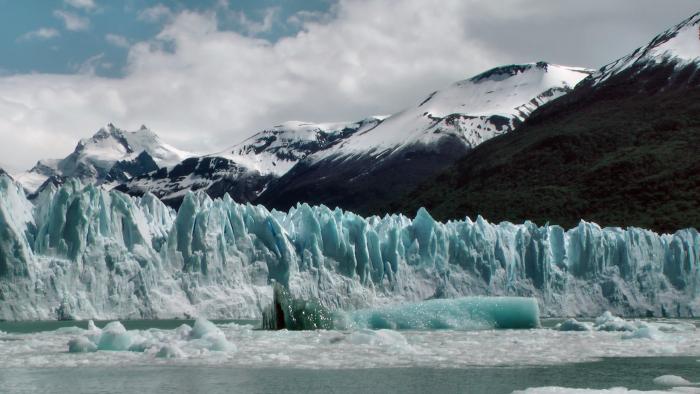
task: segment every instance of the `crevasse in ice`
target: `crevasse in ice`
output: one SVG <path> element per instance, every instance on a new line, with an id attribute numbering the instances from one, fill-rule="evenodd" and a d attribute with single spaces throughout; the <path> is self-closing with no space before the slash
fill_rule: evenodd
<path id="1" fill-rule="evenodd" d="M 287 212 L 269 211 L 263 207 L 237 203 L 226 197 L 214 200 L 202 193 L 188 193 L 177 213 L 149 194 L 140 199 L 72 181 L 57 189 L 47 189 L 32 203 L 27 200 L 20 186 L 2 176 L 0 188 L 0 319 L 113 318 L 158 318 L 182 316 L 206 316 L 210 318 L 258 318 L 272 299 L 271 280 L 283 284 L 295 298 L 316 299 L 326 308 L 351 310 L 409 301 L 481 295 L 537 297 L 542 315 L 598 315 L 607 309 L 619 315 L 696 315 L 700 314 L 699 283 L 700 236 L 695 228 L 662 235 L 643 229 L 602 228 L 586 221 L 567 231 L 556 225 L 538 226 L 529 222 L 519 225 L 508 223 L 492 224 L 481 218 L 441 223 L 432 219 L 427 211 L 421 209 L 414 220 L 400 215 L 364 218 L 338 209 L 300 205 Z"/>

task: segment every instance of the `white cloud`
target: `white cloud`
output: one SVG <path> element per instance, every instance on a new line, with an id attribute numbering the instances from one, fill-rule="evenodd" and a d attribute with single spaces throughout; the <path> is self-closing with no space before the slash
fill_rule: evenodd
<path id="1" fill-rule="evenodd" d="M 28 32 L 21 36 L 19 40 L 27 40 L 40 39 L 44 40 L 53 38 L 59 36 L 60 32 L 53 28 L 49 28 L 43 27 L 36 30 Z"/>
<path id="2" fill-rule="evenodd" d="M 105 36 L 105 40 L 109 43 L 115 46 L 124 48 L 128 48 L 130 45 L 128 40 L 126 37 L 119 35 L 110 33 Z"/>
<path id="3" fill-rule="evenodd" d="M 91 10 L 95 8 L 96 6 L 94 0 L 64 0 L 64 3 L 75 8 L 78 8 L 87 10 Z"/>
<path id="4" fill-rule="evenodd" d="M 98 68 L 112 68 L 110 63 L 102 62 L 105 57 L 104 53 L 99 53 L 99 54 L 92 56 L 76 67 L 75 68 L 78 73 L 91 76 L 94 76 Z"/>
<path id="5" fill-rule="evenodd" d="M 62 20 L 64 24 L 66 29 L 70 31 L 82 31 L 88 29 L 90 25 L 88 18 L 82 17 L 70 12 L 59 10 L 55 10 L 53 14 L 57 18 Z"/>
<path id="6" fill-rule="evenodd" d="M 274 24 L 279 18 L 279 7 L 269 7 L 264 10 L 262 20 L 256 21 L 251 19 L 243 12 L 230 12 L 229 17 L 233 19 L 248 35 L 256 35 L 268 32 L 273 28 Z"/>
<path id="7" fill-rule="evenodd" d="M 468 8 L 462 0 L 444 0 L 439 7 L 425 7 L 423 0 L 403 0 L 399 2 L 341 1 L 336 10 L 337 17 L 327 23 L 308 21 L 298 35 L 281 39 L 274 43 L 219 29 L 213 12 L 181 12 L 168 22 L 155 40 L 133 44 L 129 51 L 126 75 L 122 78 L 102 78 L 91 74 L 103 58 L 96 58 L 85 64 L 80 75 L 23 75 L 0 78 L 0 156 L 29 168 L 38 158 L 63 156 L 72 150 L 78 138 L 87 136 L 109 121 L 123 127 L 134 128 L 146 124 L 175 146 L 198 151 L 215 151 L 235 143 L 262 128 L 290 119 L 317 121 L 355 120 L 378 113 L 389 113 L 420 100 L 424 95 L 453 81 L 467 77 L 502 62 L 500 57 L 464 35 L 464 25 Z"/>
<path id="8" fill-rule="evenodd" d="M 155 23 L 161 21 L 165 19 L 170 19 L 173 15 L 172 11 L 169 8 L 162 4 L 157 4 L 157 5 L 147 8 L 141 11 L 138 16 L 138 19 L 151 23 Z"/>
<path id="9" fill-rule="evenodd" d="M 213 152 L 233 144 L 262 128 L 292 119 L 313 121 L 356 120 L 369 115 L 391 113 L 418 102 L 430 92 L 499 64 L 540 60 L 538 52 L 522 54 L 485 42 L 486 38 L 472 33 L 472 26 L 484 24 L 478 5 L 491 4 L 486 0 L 441 0 L 438 5 L 428 6 L 424 0 L 375 1 L 371 0 L 342 0 L 333 8 L 331 19 L 312 15 L 300 15 L 301 32 L 273 42 L 219 29 L 214 11 L 172 13 L 165 5 L 141 15 L 144 20 L 163 20 L 166 24 L 155 39 L 130 45 L 124 78 L 103 78 L 90 73 L 97 67 L 106 67 L 103 58 L 95 58 L 83 65 L 82 73 L 74 75 L 29 74 L 0 77 L 0 158 L 17 167 L 29 167 L 39 158 L 64 156 L 73 149 L 78 139 L 89 135 L 110 121 L 122 127 L 137 129 L 142 123 L 148 125 L 170 143 L 183 149 Z M 554 35 L 546 25 L 542 34 L 535 34 L 537 26 L 518 28 L 514 34 L 526 36 L 529 45 Z M 495 11 L 488 35 L 519 17 L 515 9 L 501 18 Z M 653 32 L 635 36 L 640 44 L 661 30 L 653 26 Z M 637 20 L 636 14 L 620 13 L 610 21 L 618 26 L 622 14 Z M 621 55 L 634 48 L 615 48 Z M 575 30 L 560 33 L 575 35 Z"/>

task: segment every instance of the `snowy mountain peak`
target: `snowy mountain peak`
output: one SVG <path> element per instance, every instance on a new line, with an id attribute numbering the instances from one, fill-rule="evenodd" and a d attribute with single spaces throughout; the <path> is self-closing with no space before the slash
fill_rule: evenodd
<path id="1" fill-rule="evenodd" d="M 487 80 L 493 80 L 498 81 L 503 80 L 521 73 L 523 73 L 533 69 L 539 69 L 547 72 L 549 65 L 547 62 L 541 61 L 536 63 L 520 64 L 516 64 L 497 67 L 477 75 L 467 80 L 474 83 L 478 83 Z"/>
<path id="2" fill-rule="evenodd" d="M 469 147 L 473 147 L 494 136 L 509 131 L 542 104 L 564 95 L 582 80 L 590 75 L 592 71 L 585 69 L 538 62 L 498 67 L 464 80 L 452 84 L 445 89 L 433 92 L 413 107 L 408 108 L 385 119 L 370 131 L 356 134 L 333 147 L 313 157 L 317 159 L 332 156 L 347 156 L 370 152 L 377 154 L 416 144 L 431 144 L 447 135 L 459 138 Z"/>
<path id="3" fill-rule="evenodd" d="M 621 58 L 603 67 L 593 76 L 594 84 L 598 84 L 626 70 L 640 70 L 660 64 L 673 64 L 678 68 L 693 64 L 697 66 L 700 65 L 700 11 L 689 18 L 655 37 L 650 43 L 637 49 L 629 55 Z"/>
<path id="4" fill-rule="evenodd" d="M 313 123 L 298 121 L 288 121 L 268 129 L 263 130 L 222 152 L 217 153 L 209 156 L 222 157 L 240 164 L 264 174 L 282 175 L 300 160 L 311 154 L 325 149 L 355 133 L 368 130 L 380 124 L 385 116 L 373 116 L 356 122 Z"/>
<path id="5" fill-rule="evenodd" d="M 16 177 L 30 193 L 36 191 L 45 181 L 65 177 L 76 177 L 84 181 L 100 183 L 113 180 L 111 178 L 123 179 L 131 174 L 126 174 L 123 170 L 111 171 L 118 163 L 120 168 L 127 168 L 138 173 L 160 167 L 171 166 L 193 155 L 175 148 L 161 141 L 158 135 L 144 126 L 135 131 L 127 131 L 119 128 L 110 123 L 99 129 L 92 137 L 81 139 L 72 153 L 63 159 L 55 160 L 41 160 L 30 170 Z M 149 158 L 144 157 L 145 152 Z"/>

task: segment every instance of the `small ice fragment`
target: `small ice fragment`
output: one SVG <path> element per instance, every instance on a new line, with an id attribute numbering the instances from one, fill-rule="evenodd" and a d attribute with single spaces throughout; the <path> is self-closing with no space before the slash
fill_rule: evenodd
<path id="1" fill-rule="evenodd" d="M 563 322 L 558 325 L 557 328 L 560 331 L 589 331 L 592 329 L 590 325 L 586 323 L 577 321 L 576 319 L 570 318 Z"/>
<path id="2" fill-rule="evenodd" d="M 400 347 L 404 347 L 408 345 L 406 338 L 401 333 L 391 330 L 381 329 L 379 330 L 361 330 L 352 332 L 348 337 L 348 342 L 357 345 L 383 346 Z"/>
<path id="3" fill-rule="evenodd" d="M 118 321 L 114 321 L 105 326 L 99 338 L 98 347 L 99 350 L 125 351 L 129 349 L 133 341 L 130 335 L 122 324 Z"/>
<path id="4" fill-rule="evenodd" d="M 623 334 L 622 339 L 650 339 L 654 340 L 662 338 L 663 334 L 656 328 L 652 326 L 646 325 L 648 326 L 643 326 L 639 328 L 634 331 Z"/>
<path id="5" fill-rule="evenodd" d="M 654 378 L 653 382 L 656 384 L 661 385 L 674 387 L 679 386 L 689 386 L 694 384 L 680 376 L 674 375 L 663 375 L 658 377 Z"/>
<path id="6" fill-rule="evenodd" d="M 215 324 L 203 318 L 198 318 L 195 323 L 190 333 L 191 338 L 195 339 L 199 339 L 204 337 L 208 333 L 214 333 L 221 332 L 219 328 L 217 328 Z"/>
<path id="7" fill-rule="evenodd" d="M 88 339 L 84 337 L 78 337 L 71 339 L 68 343 L 68 349 L 69 353 L 79 353 L 94 352 L 97 350 L 97 346 L 92 342 Z"/>
<path id="8" fill-rule="evenodd" d="M 195 323 L 190 333 L 191 338 L 199 341 L 202 346 L 210 350 L 217 351 L 235 351 L 236 349 L 235 345 L 227 340 L 224 333 L 213 323 L 203 318 L 198 318 Z"/>
<path id="9" fill-rule="evenodd" d="M 95 324 L 93 320 L 89 320 L 88 322 L 88 326 L 87 330 L 90 331 L 101 331 Z"/>
<path id="10" fill-rule="evenodd" d="M 634 331 L 638 328 L 635 325 L 619 317 L 612 315 L 612 313 L 608 311 L 605 312 L 597 318 L 596 317 L 594 328 L 599 331 Z"/>
<path id="11" fill-rule="evenodd" d="M 180 358 L 184 356 L 184 353 L 176 346 L 172 344 L 165 344 L 160 348 L 156 354 L 156 357 L 161 358 Z"/>

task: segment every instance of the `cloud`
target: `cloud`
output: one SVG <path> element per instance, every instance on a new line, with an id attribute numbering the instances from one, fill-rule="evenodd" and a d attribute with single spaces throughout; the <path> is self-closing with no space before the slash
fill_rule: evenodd
<path id="1" fill-rule="evenodd" d="M 88 29 L 90 25 L 88 18 L 82 17 L 70 12 L 59 10 L 55 10 L 53 14 L 57 18 L 62 20 L 64 24 L 66 29 L 70 31 L 82 31 Z"/>
<path id="2" fill-rule="evenodd" d="M 163 20 L 170 19 L 173 15 L 172 11 L 169 8 L 162 4 L 157 4 L 157 5 L 147 8 L 141 11 L 138 16 L 138 19 L 144 21 L 151 23 L 159 22 Z"/>
<path id="3" fill-rule="evenodd" d="M 205 152 L 220 151 L 263 128 L 291 119 L 314 121 L 354 121 L 370 115 L 391 113 L 420 101 L 428 93 L 497 65 L 538 60 L 549 53 L 548 61 L 567 61 L 569 40 L 581 40 L 576 31 L 589 31 L 573 25 L 566 10 L 550 11 L 533 0 L 509 0 L 510 7 L 498 13 L 487 0 L 441 0 L 438 6 L 427 6 L 424 0 L 373 1 L 369 0 L 340 0 L 329 16 L 298 15 L 299 33 L 273 42 L 219 28 L 214 10 L 172 12 L 164 5 L 141 16 L 145 18 L 163 18 L 163 27 L 155 38 L 130 45 L 123 78 L 105 78 L 94 75 L 95 69 L 107 67 L 102 57 L 93 58 L 73 75 L 35 74 L 0 76 L 0 158 L 19 167 L 29 167 L 39 158 L 64 156 L 73 149 L 78 139 L 91 134 L 108 122 L 133 130 L 146 123 L 166 141 L 184 149 Z M 631 39 L 609 39 L 595 51 L 588 49 L 588 57 L 603 58 L 614 52 L 621 56 L 635 48 L 627 41 L 636 40 L 642 45 L 657 33 L 687 17 L 682 9 L 671 7 L 680 17 L 667 10 L 638 9 L 638 0 L 628 0 L 625 7 L 597 8 L 601 13 L 610 12 L 608 31 L 646 19 L 639 15 L 647 12 L 667 16 L 643 28 L 638 26 L 630 30 Z M 556 23 L 556 29 L 545 25 L 546 21 Z M 579 22 L 587 25 L 591 18 Z M 691 0 L 684 7 L 694 6 Z"/>
<path id="4" fill-rule="evenodd" d="M 94 1 L 95 0 L 64 0 L 64 3 L 75 8 L 78 8 L 87 10 L 91 10 L 97 7 Z"/>
<path id="5" fill-rule="evenodd" d="M 99 54 L 92 56 L 76 67 L 75 68 L 78 73 L 90 76 L 95 76 L 97 68 L 111 68 L 111 63 L 104 62 L 105 54 L 100 52 Z"/>
<path id="6" fill-rule="evenodd" d="M 45 40 L 50 39 L 56 37 L 60 35 L 59 31 L 53 28 L 42 27 L 36 30 L 28 32 L 19 37 L 20 40 L 31 40 L 38 39 Z"/>
<path id="7" fill-rule="evenodd" d="M 128 48 L 130 45 L 128 40 L 126 37 L 119 35 L 109 33 L 111 34 L 106 34 L 105 39 L 107 42 L 115 46 L 123 48 Z"/>
<path id="8" fill-rule="evenodd" d="M 239 25 L 248 35 L 257 35 L 271 31 L 275 23 L 279 18 L 279 13 L 280 9 L 277 7 L 268 7 L 263 12 L 263 18 L 259 21 L 252 20 L 243 12 L 229 12 L 229 18 L 233 19 L 235 23 Z"/>

